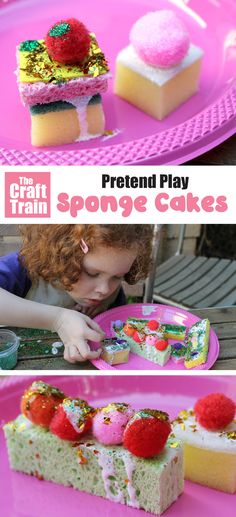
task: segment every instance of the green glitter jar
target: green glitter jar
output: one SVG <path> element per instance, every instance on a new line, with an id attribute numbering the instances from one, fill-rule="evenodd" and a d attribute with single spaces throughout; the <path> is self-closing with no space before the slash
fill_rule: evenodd
<path id="1" fill-rule="evenodd" d="M 17 362 L 18 351 L 19 343 L 19 339 L 16 334 L 9 330 L 0 329 L 0 370 L 8 370 L 12 369 L 16 366 Z"/>

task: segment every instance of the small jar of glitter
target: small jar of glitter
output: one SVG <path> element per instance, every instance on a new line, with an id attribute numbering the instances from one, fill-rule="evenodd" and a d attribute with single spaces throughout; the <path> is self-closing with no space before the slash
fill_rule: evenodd
<path id="1" fill-rule="evenodd" d="M 8 370 L 12 369 L 16 366 L 17 362 L 18 351 L 19 343 L 19 339 L 15 333 L 9 330 L 4 329 L 0 329 L 0 370 Z"/>

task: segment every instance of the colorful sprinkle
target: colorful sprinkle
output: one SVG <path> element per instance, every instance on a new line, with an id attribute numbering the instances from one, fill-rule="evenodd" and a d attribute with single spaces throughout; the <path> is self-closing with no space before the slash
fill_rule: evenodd
<path id="1" fill-rule="evenodd" d="M 70 29 L 70 25 L 68 23 L 62 22 L 64 23 L 59 23 L 58 25 L 54 25 L 49 32 L 49 35 L 53 37 L 60 37 L 67 33 Z"/>

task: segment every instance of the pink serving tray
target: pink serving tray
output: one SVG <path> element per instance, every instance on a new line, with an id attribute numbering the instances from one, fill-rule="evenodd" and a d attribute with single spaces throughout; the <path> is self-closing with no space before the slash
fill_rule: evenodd
<path id="1" fill-rule="evenodd" d="M 161 376 L 134 376 L 130 377 L 126 376 L 52 376 L 48 377 L 42 376 L 41 379 L 57 386 L 71 396 L 79 396 L 88 400 L 95 406 L 105 405 L 109 402 L 114 401 L 127 402 L 137 409 L 144 407 L 158 408 L 168 412 L 171 419 L 175 418 L 180 410 L 193 406 L 197 398 L 213 392 L 222 392 L 235 399 L 236 395 L 236 378 L 219 376 L 212 377 Z M 1 517 L 63 517 L 67 514 L 71 517 L 95 517 L 99 516 L 110 517 L 134 517 L 151 515 L 142 511 L 111 502 L 100 497 L 94 496 L 25 475 L 20 473 L 12 472 L 9 467 L 5 442 L 2 430 L 0 430 L 0 478 L 1 482 L 0 501 Z M 186 481 L 184 494 L 164 513 L 165 517 L 207 517 L 211 516 L 218 517 L 235 517 L 235 496 L 227 494 L 192 483 Z M 11 377 L 0 380 L 0 412 L 2 424 L 16 417 L 19 412 L 19 401 L 23 391 L 32 381 L 32 377 Z"/>
<path id="2" fill-rule="evenodd" d="M 163 323 L 167 323 L 183 325 L 189 327 L 201 319 L 184 310 L 176 307 L 156 304 L 130 304 L 108 310 L 94 318 L 104 331 L 108 337 L 114 337 L 114 333 L 111 332 L 111 322 L 119 319 L 125 322 L 128 317 L 132 317 L 152 319 L 156 319 Z M 128 363 L 112 366 L 101 359 L 96 359 L 91 362 L 99 369 L 122 370 L 179 370 L 190 371 L 210 369 L 218 358 L 219 352 L 219 342 L 215 333 L 211 328 L 210 335 L 210 339 L 208 357 L 206 363 L 193 369 L 189 370 L 185 369 L 184 363 L 177 364 L 170 359 L 166 365 L 162 367 L 137 355 L 130 353 L 130 355 Z M 99 345 L 94 342 L 90 343 L 92 349 L 97 349 Z M 170 344 L 178 341 L 169 340 Z"/>
<path id="3" fill-rule="evenodd" d="M 0 130 L 0 165 L 103 165 L 126 164 L 180 164 L 207 151 L 220 143 L 236 132 L 236 2 L 232 0 L 124 0 L 69 0 L 65 2 L 56 0 L 0 0 L 0 32 L 1 56 L 0 109 L 2 123 Z M 129 31 L 135 20 L 147 12 L 159 8 L 171 8 L 177 12 L 186 23 L 191 35 L 192 42 L 202 47 L 205 55 L 202 69 L 199 92 L 164 121 L 158 122 L 114 95 L 112 91 L 113 79 L 111 80 L 108 93 L 104 95 L 104 105 L 106 116 L 106 128 L 110 130 L 119 129 L 120 133 L 113 137 L 96 139 L 86 143 L 81 143 L 51 148 L 33 148 L 30 143 L 30 115 L 20 102 L 14 71 L 16 67 L 15 48 L 18 43 L 25 39 L 43 38 L 51 24 L 63 18 L 76 17 L 85 22 L 90 30 L 96 32 L 100 44 L 107 56 L 114 78 L 115 59 L 119 50 L 128 44 Z"/>

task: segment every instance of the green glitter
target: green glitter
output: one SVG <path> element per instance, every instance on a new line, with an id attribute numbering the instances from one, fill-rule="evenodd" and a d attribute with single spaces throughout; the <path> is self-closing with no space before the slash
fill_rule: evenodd
<path id="1" fill-rule="evenodd" d="M 53 37 L 60 37 L 69 32 L 70 28 L 70 24 L 64 22 L 53 26 L 49 32 L 49 35 Z"/>
<path id="2" fill-rule="evenodd" d="M 40 43 L 36 40 L 27 40 L 23 42 L 22 42 L 19 47 L 20 51 L 25 52 L 30 52 L 34 51 L 40 47 Z"/>
<path id="3" fill-rule="evenodd" d="M 62 111 L 70 109 L 76 109 L 75 106 L 70 103 L 66 101 L 55 101 L 50 103 L 44 104 L 37 104 L 33 106 L 30 106 L 30 113 L 33 115 L 43 114 L 51 112 L 55 112 Z"/>
<path id="4" fill-rule="evenodd" d="M 100 94 L 96 94 L 93 96 L 92 97 L 89 102 L 89 105 L 93 105 L 101 103 L 101 96 Z"/>

